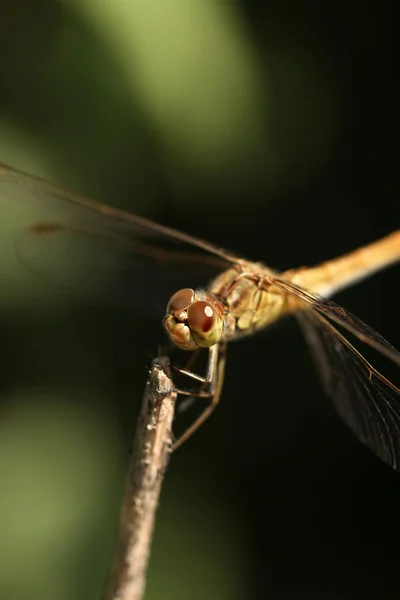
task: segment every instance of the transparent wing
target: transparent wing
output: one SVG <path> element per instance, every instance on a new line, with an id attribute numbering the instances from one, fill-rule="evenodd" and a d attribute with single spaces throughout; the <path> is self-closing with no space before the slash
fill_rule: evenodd
<path id="1" fill-rule="evenodd" d="M 379 457 L 400 472 L 400 390 L 376 370 L 340 332 L 324 317 L 313 310 L 306 310 L 295 315 L 308 342 L 326 394 L 330 397 L 337 411 L 344 421 L 363 442 Z"/>
<path id="2" fill-rule="evenodd" d="M 200 285 L 206 283 L 208 278 L 236 260 L 234 256 L 220 248 L 184 233 L 162 226 L 133 214 L 76 196 L 45 181 L 0 164 L 0 209 L 2 217 L 0 224 L 0 245 L 6 239 L 10 240 L 10 232 L 1 233 L 8 226 L 7 215 L 13 214 L 11 221 L 14 232 L 12 244 L 20 260 L 38 273 L 69 288 L 78 288 L 81 292 L 126 305 L 136 305 L 140 297 L 140 305 L 166 300 L 179 287 Z M 160 299 L 160 286 L 165 283 L 164 293 Z"/>
<path id="3" fill-rule="evenodd" d="M 400 390 L 369 363 L 366 359 L 336 327 L 337 324 L 365 344 L 400 366 L 400 353 L 378 333 L 349 312 L 332 301 L 321 297 L 288 281 L 277 278 L 272 281 L 295 301 L 293 305 L 297 310 L 296 317 L 308 342 L 326 394 L 330 397 L 336 409 L 344 421 L 367 446 L 378 456 L 400 472 Z"/>
<path id="4" fill-rule="evenodd" d="M 271 282 L 296 300 L 300 301 L 297 307 L 295 302 L 293 307 L 300 309 L 310 307 L 321 315 L 338 324 L 362 342 L 368 345 L 392 361 L 400 367 L 400 353 L 386 340 L 382 336 L 351 313 L 332 301 L 321 297 L 309 290 L 305 289 L 286 280 L 278 278 L 270 278 Z"/>

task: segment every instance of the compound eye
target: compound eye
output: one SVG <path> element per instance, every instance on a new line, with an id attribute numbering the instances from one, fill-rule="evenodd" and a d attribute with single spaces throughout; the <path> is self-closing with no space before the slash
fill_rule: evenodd
<path id="1" fill-rule="evenodd" d="M 188 306 L 192 304 L 195 298 L 195 293 L 193 289 L 189 288 L 184 288 L 175 293 L 170 299 L 167 306 L 167 312 L 170 313 L 186 309 Z"/>
<path id="2" fill-rule="evenodd" d="M 214 331 L 219 321 L 219 317 L 214 307 L 209 302 L 203 301 L 196 301 L 188 308 L 188 319 L 189 325 L 192 331 L 200 336 L 207 336 Z"/>

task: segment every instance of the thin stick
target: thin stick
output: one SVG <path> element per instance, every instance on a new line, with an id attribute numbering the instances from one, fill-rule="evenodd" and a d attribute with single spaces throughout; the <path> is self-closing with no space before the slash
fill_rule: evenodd
<path id="1" fill-rule="evenodd" d="M 168 359 L 163 356 L 153 361 L 144 393 L 142 409 L 138 424 L 131 461 L 127 478 L 114 558 L 110 570 L 104 596 L 105 600 L 141 600 L 144 594 L 147 564 L 149 557 L 156 511 L 162 484 L 170 453 L 172 437 L 172 426 L 176 397 L 173 384 L 168 373 Z"/>

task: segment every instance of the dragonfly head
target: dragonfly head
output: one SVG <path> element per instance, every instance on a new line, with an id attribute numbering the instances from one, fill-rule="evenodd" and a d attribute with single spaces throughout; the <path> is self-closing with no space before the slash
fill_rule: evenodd
<path id="1" fill-rule="evenodd" d="M 163 321 L 164 327 L 169 337 L 180 349 L 192 351 L 202 347 L 206 348 L 215 345 L 220 339 L 222 334 L 224 321 L 224 311 L 220 302 L 215 298 L 209 294 L 201 293 L 196 294 L 195 290 L 188 288 L 184 288 L 175 293 L 170 299 L 167 306 L 166 315 Z"/>

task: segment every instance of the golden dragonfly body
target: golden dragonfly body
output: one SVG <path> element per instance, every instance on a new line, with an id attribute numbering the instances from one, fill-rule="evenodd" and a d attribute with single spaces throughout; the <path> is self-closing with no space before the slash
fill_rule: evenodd
<path id="1" fill-rule="evenodd" d="M 208 391 L 196 392 L 198 396 L 211 397 L 212 403 L 174 444 L 174 449 L 183 443 L 210 415 L 219 401 L 225 365 L 225 352 L 226 342 L 248 335 L 266 327 L 287 314 L 296 314 L 314 351 L 316 360 L 320 365 L 321 374 L 330 372 L 323 347 L 315 338 L 315 323 L 327 340 L 329 335 L 332 347 L 341 348 L 351 355 L 355 367 L 363 369 L 363 378 L 370 389 L 379 394 L 386 393 L 399 394 L 398 390 L 369 364 L 347 339 L 342 336 L 324 316 L 343 326 L 354 335 L 400 365 L 400 355 L 393 347 L 354 316 L 326 298 L 339 290 L 400 259 L 400 231 L 396 231 L 383 239 L 343 256 L 310 268 L 304 267 L 277 274 L 261 263 L 254 263 L 241 259 L 236 261 L 235 266 L 223 272 L 210 285 L 206 291 L 186 289 L 176 293 L 168 304 L 164 325 L 168 335 L 177 346 L 185 350 L 194 350 L 204 347 L 209 348 L 209 366 L 205 377 L 200 377 L 185 369 L 177 369 L 183 373 L 211 386 Z M 358 430 L 357 418 L 347 408 L 343 417 L 348 423 L 351 415 L 353 428 Z M 389 417 L 397 420 L 400 413 L 395 411 L 391 404 L 386 404 L 390 408 Z M 201 319 L 197 314 L 191 320 L 191 312 L 197 307 L 201 308 Z M 373 404 L 382 420 L 381 409 Z M 187 394 L 186 390 L 179 390 L 183 394 Z M 312 307 L 316 313 L 309 313 Z M 202 315 L 208 310 L 208 317 Z M 354 383 L 358 376 L 355 371 Z M 332 385 L 325 381 L 325 386 Z"/>

